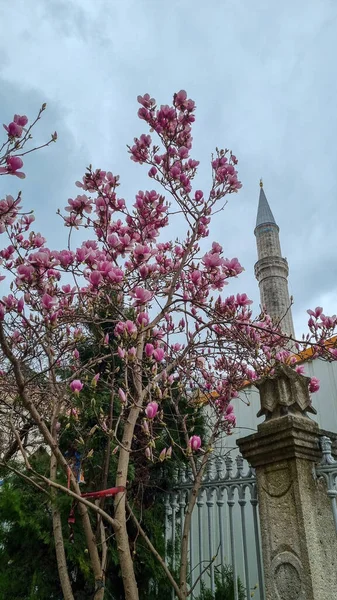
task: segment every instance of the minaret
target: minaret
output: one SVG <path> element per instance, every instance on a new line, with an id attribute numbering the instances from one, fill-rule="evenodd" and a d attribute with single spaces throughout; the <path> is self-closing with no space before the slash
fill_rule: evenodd
<path id="1" fill-rule="evenodd" d="M 284 333 L 295 337 L 288 286 L 288 274 L 289 272 L 287 260 L 282 257 L 279 236 L 279 228 L 275 221 L 264 191 L 262 180 L 260 180 L 260 190 L 259 203 L 256 223 L 256 227 L 254 232 L 256 237 L 258 254 L 258 260 L 255 266 L 255 275 L 259 283 L 261 303 L 266 309 L 266 311 L 271 317 L 279 322 Z"/>

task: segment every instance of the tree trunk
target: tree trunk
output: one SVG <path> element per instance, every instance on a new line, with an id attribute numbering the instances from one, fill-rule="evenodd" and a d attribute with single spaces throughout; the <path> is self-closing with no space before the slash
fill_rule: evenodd
<path id="1" fill-rule="evenodd" d="M 183 598 L 187 598 L 188 593 L 187 584 L 188 551 L 188 543 L 190 530 L 191 526 L 193 509 L 194 509 L 198 494 L 201 484 L 208 457 L 207 453 L 203 458 L 202 463 L 196 478 L 194 484 L 190 497 L 185 515 L 181 544 L 181 553 L 180 576 L 180 588 Z"/>
<path id="2" fill-rule="evenodd" d="M 64 600 L 74 600 L 71 584 L 69 577 L 65 553 L 60 512 L 53 501 L 52 510 L 52 516 L 54 540 L 58 572 Z M 50 464 L 50 477 L 54 482 L 56 478 L 57 462 L 56 457 L 52 454 Z M 53 500 L 55 500 L 56 492 L 52 487 L 51 489 L 51 495 Z"/>
<path id="3" fill-rule="evenodd" d="M 125 493 L 120 493 L 116 495 L 114 504 L 115 510 L 115 518 L 116 524 L 114 529 L 117 543 L 117 547 L 122 575 L 125 595 L 125 600 L 139 600 L 138 588 L 135 577 L 133 561 L 131 555 L 127 530 L 126 511 L 126 498 Z M 132 407 L 125 425 L 124 433 L 122 443 L 123 447 L 120 448 L 116 480 L 116 485 L 126 487 L 129 461 L 130 452 L 135 426 L 139 413 L 139 408 Z"/>

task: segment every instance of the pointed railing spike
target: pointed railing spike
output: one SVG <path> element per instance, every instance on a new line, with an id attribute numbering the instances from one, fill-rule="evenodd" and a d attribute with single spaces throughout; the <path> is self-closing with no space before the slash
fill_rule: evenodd
<path id="1" fill-rule="evenodd" d="M 233 460 L 231 456 L 229 454 L 225 459 L 225 467 L 226 471 L 224 479 L 230 479 L 232 478 L 233 466 Z"/>

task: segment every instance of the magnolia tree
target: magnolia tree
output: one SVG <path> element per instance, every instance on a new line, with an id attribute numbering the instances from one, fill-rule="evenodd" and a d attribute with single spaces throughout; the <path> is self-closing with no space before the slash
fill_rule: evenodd
<path id="1" fill-rule="evenodd" d="M 51 469 L 49 478 L 34 473 L 17 431 L 13 431 L 25 459 L 28 481 L 42 488 L 65 493 L 77 500 L 96 585 L 95 599 L 104 597 L 104 568 L 100 540 L 95 537 L 89 511 L 96 512 L 112 527 L 122 573 L 126 600 L 137 600 L 138 594 L 126 522 L 131 516 L 139 532 L 164 569 L 178 598 L 185 599 L 191 592 L 187 579 L 188 540 L 192 514 L 206 464 L 218 437 L 227 433 L 235 426 L 235 400 L 244 382 L 254 382 L 267 373 L 272 374 L 277 363 L 286 362 L 296 368 L 296 359 L 289 349 L 289 340 L 265 313 L 253 319 L 247 294 L 221 295 L 230 278 L 238 276 L 243 270 L 237 258 L 227 258 L 219 242 L 207 243 L 212 217 L 222 209 L 227 195 L 235 193 L 241 188 L 236 169 L 237 159 L 229 150 L 217 150 L 211 161 L 211 182 L 208 190 L 194 189 L 193 182 L 199 162 L 191 157 L 195 105 L 183 90 L 174 95 L 172 106 L 160 106 L 147 94 L 138 97 L 140 107 L 138 114 L 151 133 L 139 136 L 128 149 L 131 160 L 146 167 L 154 189 L 137 192 L 134 202 L 127 202 L 118 194 L 119 178 L 110 171 L 88 169 L 81 182 L 76 182 L 81 194 L 69 200 L 64 213 L 59 213 L 69 231 L 67 248 L 51 250 L 42 234 L 32 231 L 34 216 L 22 207 L 21 197 L 6 196 L 0 203 L 0 231 L 7 240 L 1 252 L 3 285 L 11 288 L 0 302 L 0 332 L 2 396 L 17 397 L 22 410 L 36 426 L 51 454 Z M 143 529 L 128 501 L 128 470 L 134 452 L 143 452 L 149 461 L 165 461 L 174 453 L 185 456 L 190 462 L 194 485 L 187 507 L 182 535 L 179 577 L 175 578 Z M 78 406 L 78 399 L 99 382 L 102 357 L 111 376 L 105 380 L 111 395 L 110 414 L 98 414 L 97 426 L 111 441 L 111 451 L 116 454 L 117 466 L 113 516 L 81 494 L 78 480 L 59 444 L 61 416 Z M 31 130 L 26 117 L 15 115 L 13 122 L 6 126 L 7 138 L 2 148 L 0 174 L 24 177 L 22 159 Z M 328 317 L 318 308 L 310 313 L 309 334 L 294 346 L 296 353 L 311 345 L 314 356 L 335 359 L 337 350 L 323 343 L 334 332 L 336 317 Z M 57 562 L 64 598 L 73 598 L 67 567 L 59 516 L 55 507 L 53 520 Z M 101 335 L 97 354 L 79 362 L 79 346 L 87 328 L 94 328 Z M 196 415 L 206 406 L 212 412 L 211 425 L 202 440 L 193 430 L 193 419 L 186 419 L 186 407 Z M 169 403 L 183 436 L 183 444 L 176 441 L 165 422 L 161 408 L 164 401 Z M 181 239 L 165 241 L 170 222 L 182 232 Z M 159 454 L 157 442 L 160 429 L 169 441 Z M 134 443 L 136 426 L 141 426 L 144 434 L 142 444 Z M 89 238 L 76 246 L 76 232 L 83 229 Z M 69 478 L 69 488 L 58 479 L 57 467 Z M 311 379 L 310 392 L 318 388 L 317 380 Z M 103 320 L 111 325 L 107 334 L 102 328 Z"/>

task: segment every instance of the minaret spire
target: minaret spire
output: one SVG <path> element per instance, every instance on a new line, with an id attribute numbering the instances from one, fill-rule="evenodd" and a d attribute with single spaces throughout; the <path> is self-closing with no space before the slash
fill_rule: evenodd
<path id="1" fill-rule="evenodd" d="M 263 183 L 261 178 L 260 181 L 260 191 L 258 209 L 256 224 L 256 227 L 263 224 L 270 223 L 276 225 L 276 223 L 268 202 L 263 188 Z"/>
<path id="2" fill-rule="evenodd" d="M 284 333 L 295 337 L 291 309 L 291 305 L 288 288 L 288 274 L 289 272 L 287 260 L 282 257 L 279 236 L 279 228 L 275 220 L 264 191 L 262 179 L 260 181 L 260 191 L 256 225 L 254 232 L 257 240 L 258 260 L 255 266 L 255 275 L 259 283 L 261 302 L 262 306 L 265 306 L 268 314 L 274 319 L 279 322 Z"/>

